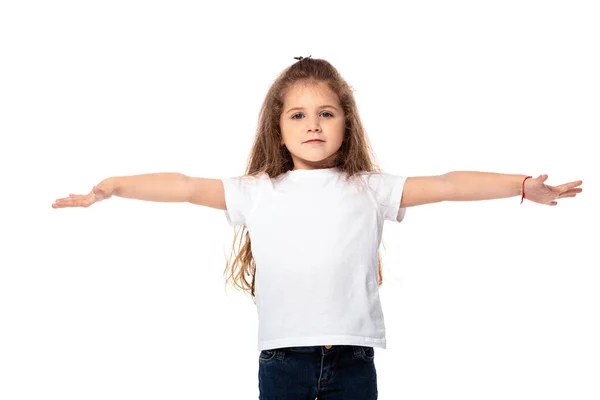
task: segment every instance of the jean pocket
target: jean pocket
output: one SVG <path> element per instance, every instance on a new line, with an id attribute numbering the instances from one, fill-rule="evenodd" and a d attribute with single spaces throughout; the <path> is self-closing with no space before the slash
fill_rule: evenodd
<path id="1" fill-rule="evenodd" d="M 361 357 L 364 361 L 371 362 L 374 360 L 374 348 L 372 347 L 360 346 L 360 353 Z"/>
<path id="2" fill-rule="evenodd" d="M 262 350 L 259 355 L 259 363 L 267 363 L 273 361 L 276 357 L 278 353 L 278 349 L 269 349 L 267 350 Z"/>

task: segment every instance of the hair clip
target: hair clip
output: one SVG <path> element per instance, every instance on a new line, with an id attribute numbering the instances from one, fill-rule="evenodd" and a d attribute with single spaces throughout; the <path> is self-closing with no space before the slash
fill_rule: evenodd
<path id="1" fill-rule="evenodd" d="M 307 57 L 301 57 L 303 56 L 297 57 L 295 57 L 293 58 L 300 61 L 306 58 L 310 58 L 313 56 L 311 55 Z"/>

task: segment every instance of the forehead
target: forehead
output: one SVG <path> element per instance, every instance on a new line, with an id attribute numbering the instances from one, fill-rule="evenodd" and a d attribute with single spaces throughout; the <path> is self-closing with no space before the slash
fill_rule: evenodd
<path id="1" fill-rule="evenodd" d="M 303 103 L 308 103 L 319 102 L 324 104 L 329 103 L 340 104 L 337 96 L 326 83 L 322 82 L 315 83 L 297 82 L 286 91 L 284 98 L 284 104 L 289 105 Z"/>

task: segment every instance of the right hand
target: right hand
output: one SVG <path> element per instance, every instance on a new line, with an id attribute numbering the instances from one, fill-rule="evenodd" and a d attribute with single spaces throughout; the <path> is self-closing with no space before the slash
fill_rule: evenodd
<path id="1" fill-rule="evenodd" d="M 70 194 L 69 197 L 58 199 L 52 204 L 52 208 L 77 207 L 88 207 L 96 202 L 110 198 L 113 194 L 115 189 L 114 181 L 111 179 L 105 179 L 96 186 L 94 186 L 91 192 L 86 195 L 82 195 Z"/>

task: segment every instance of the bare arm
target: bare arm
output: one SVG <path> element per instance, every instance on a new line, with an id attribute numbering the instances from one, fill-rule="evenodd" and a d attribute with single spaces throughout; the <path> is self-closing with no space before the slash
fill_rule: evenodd
<path id="1" fill-rule="evenodd" d="M 198 178 L 190 177 L 180 173 L 153 173 L 150 174 L 111 177 L 100 182 L 88 195 L 76 195 L 72 194 L 67 197 L 59 199 L 51 206 L 55 208 L 76 207 L 88 207 L 96 202 L 115 196 L 119 197 L 149 201 L 164 202 L 185 202 L 225 210 L 226 206 L 222 181 L 218 179 Z"/>
<path id="2" fill-rule="evenodd" d="M 463 171 L 454 171 L 444 175 L 449 188 L 445 201 L 467 201 L 486 200 L 504 198 L 519 196 L 522 194 L 522 185 L 524 180 L 528 175 L 507 174 L 487 172 Z"/>
<path id="3" fill-rule="evenodd" d="M 527 175 L 516 175 L 486 172 L 466 171 L 454 171 L 442 175 L 414 177 L 407 178 L 404 188 L 400 207 L 408 207 L 445 201 L 466 201 L 485 200 L 520 196 L 522 192 L 522 184 Z"/>
<path id="4" fill-rule="evenodd" d="M 108 179 L 113 181 L 114 185 L 113 195 L 119 197 L 148 201 L 165 202 L 184 202 L 188 201 L 188 177 L 180 173 L 152 173 L 150 174 L 112 177 Z"/>
<path id="5" fill-rule="evenodd" d="M 188 185 L 188 199 L 187 201 L 193 204 L 205 206 L 222 210 L 226 210 L 225 196 L 223 182 L 219 179 L 214 179 L 191 177 L 187 177 Z"/>
<path id="6" fill-rule="evenodd" d="M 404 187 L 400 208 L 444 201 L 466 201 L 487 200 L 520 196 L 524 193 L 526 199 L 536 203 L 554 206 L 558 204 L 556 200 L 569 197 L 573 197 L 582 192 L 581 180 L 571 182 L 555 186 L 551 186 L 544 183 L 549 176 L 541 175 L 536 178 L 526 179 L 527 175 L 493 173 L 489 172 L 463 171 L 454 171 L 442 175 L 407 178 Z"/>
<path id="7" fill-rule="evenodd" d="M 115 177 L 115 196 L 144 200 L 164 202 L 189 202 L 193 204 L 224 210 L 226 209 L 223 185 L 221 179 L 216 179 L 192 177 L 178 173 L 157 173 L 153 174 L 119 177 Z"/>

